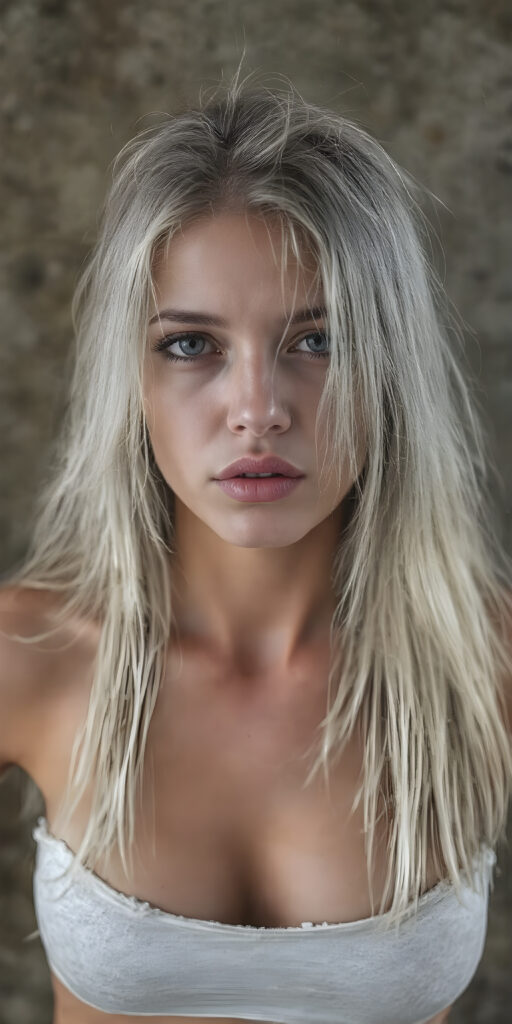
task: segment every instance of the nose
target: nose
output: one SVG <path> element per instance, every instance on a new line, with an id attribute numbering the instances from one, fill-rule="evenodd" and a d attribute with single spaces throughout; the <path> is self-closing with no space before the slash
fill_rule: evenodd
<path id="1" fill-rule="evenodd" d="M 271 430 L 283 431 L 289 428 L 291 417 L 290 409 L 282 384 L 280 385 L 277 364 L 274 369 L 274 355 L 260 351 L 240 360 L 237 368 L 234 369 L 227 384 L 229 392 L 227 399 L 228 410 L 227 421 L 229 429 L 236 433 L 244 430 L 249 431 L 256 436 L 260 436 Z"/>

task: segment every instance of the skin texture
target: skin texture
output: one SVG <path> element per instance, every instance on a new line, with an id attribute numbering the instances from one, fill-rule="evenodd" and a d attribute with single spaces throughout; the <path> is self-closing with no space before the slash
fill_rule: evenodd
<path id="1" fill-rule="evenodd" d="M 216 660 L 243 676 L 272 671 L 284 679 L 302 653 L 326 633 L 335 604 L 329 576 L 345 508 L 342 502 L 355 480 L 346 461 L 338 488 L 334 473 L 319 480 L 325 450 L 323 431 L 319 431 L 318 458 L 315 449 L 315 419 L 329 358 L 309 358 L 312 351 L 329 351 L 329 340 L 321 344 L 315 333 L 326 327 L 324 318 L 287 326 L 285 343 L 272 370 L 286 315 L 296 310 L 324 304 L 322 290 L 314 280 L 315 265 L 310 251 L 303 272 L 290 254 L 282 290 L 280 264 L 281 229 L 276 221 L 247 212 L 222 211 L 185 226 L 171 241 L 167 256 L 160 255 L 153 269 L 157 301 L 150 315 L 171 307 L 224 317 L 225 327 L 161 320 L 148 327 L 143 386 L 145 414 L 156 463 L 175 494 L 177 553 L 173 560 L 173 583 L 179 635 L 208 650 Z M 224 493 L 213 480 L 227 464 L 244 455 L 279 454 L 306 475 L 291 495 L 273 502 L 241 503 Z M 194 362 L 171 362 L 153 347 L 162 337 L 192 331 L 196 338 L 172 343 L 171 352 L 178 356 L 195 355 Z M 364 465 L 365 446 L 359 443 L 358 474 Z"/>

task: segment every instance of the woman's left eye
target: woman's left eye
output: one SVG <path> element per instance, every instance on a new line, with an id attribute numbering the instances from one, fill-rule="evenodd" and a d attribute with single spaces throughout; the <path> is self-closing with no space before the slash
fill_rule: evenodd
<path id="1" fill-rule="evenodd" d="M 302 344 L 302 341 L 306 341 L 310 338 L 320 338 L 327 343 L 328 337 L 326 331 L 320 331 L 316 332 L 312 332 L 301 339 L 298 344 Z M 315 352 L 306 352 L 305 354 L 312 358 L 324 358 L 330 355 L 330 350 L 328 349 L 327 351 Z"/>
<path id="2" fill-rule="evenodd" d="M 191 340 L 195 344 L 197 340 L 208 341 L 201 333 L 190 333 L 175 335 L 169 335 L 163 338 L 155 344 L 154 351 L 162 351 L 165 358 L 175 362 L 186 362 L 197 361 L 204 353 L 198 353 L 191 355 L 177 355 L 170 352 L 171 345 L 180 343 L 189 344 Z M 319 331 L 315 332 L 311 332 L 299 340 L 293 348 L 311 338 L 321 338 L 325 343 L 328 339 L 328 334 L 324 331 Z M 326 351 L 311 351 L 302 353 L 308 358 L 326 358 L 331 354 L 329 349 Z"/>

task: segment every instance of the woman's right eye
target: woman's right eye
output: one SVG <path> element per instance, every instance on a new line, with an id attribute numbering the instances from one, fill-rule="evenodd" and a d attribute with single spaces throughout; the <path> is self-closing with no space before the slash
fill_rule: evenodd
<path id="1" fill-rule="evenodd" d="M 167 336 L 163 338 L 155 345 L 154 350 L 163 352 L 165 358 L 175 362 L 180 362 L 193 361 L 199 357 L 197 356 L 203 354 L 195 352 L 191 355 L 181 354 L 183 355 L 176 355 L 170 352 L 170 348 L 171 344 L 184 343 L 188 344 L 206 340 L 203 335 L 195 333 L 187 333 L 185 334 Z"/>

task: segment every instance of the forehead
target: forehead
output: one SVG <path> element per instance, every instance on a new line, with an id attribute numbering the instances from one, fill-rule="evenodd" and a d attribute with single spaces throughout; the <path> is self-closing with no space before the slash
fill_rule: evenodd
<path id="1" fill-rule="evenodd" d="M 160 244 L 155 254 L 152 267 L 153 282 L 159 297 L 184 297 L 184 292 L 194 298 L 199 293 L 207 299 L 213 299 L 216 293 L 225 297 L 237 293 L 259 295 L 273 301 L 281 295 L 289 302 L 290 296 L 309 293 L 320 285 L 318 262 L 304 231 L 295 229 L 293 243 L 286 224 L 281 217 L 244 211 L 225 211 L 202 217 L 184 226 L 167 241 Z"/>

